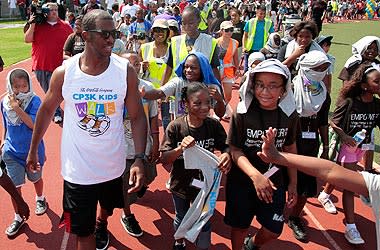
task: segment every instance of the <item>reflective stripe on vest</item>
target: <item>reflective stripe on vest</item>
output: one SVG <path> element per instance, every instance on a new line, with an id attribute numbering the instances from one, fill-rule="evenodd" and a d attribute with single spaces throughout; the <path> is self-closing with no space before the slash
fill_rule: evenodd
<path id="1" fill-rule="evenodd" d="M 173 72 L 175 71 L 177 67 L 186 57 L 190 52 L 192 52 L 197 51 L 201 53 L 200 48 L 196 48 L 194 47 L 189 51 L 186 45 L 186 34 L 178 36 L 172 37 L 171 43 L 173 62 Z M 203 53 L 208 59 L 210 63 L 212 59 L 217 43 L 216 39 L 212 38 L 212 45 L 211 49 L 208 54 Z"/>
<path id="2" fill-rule="evenodd" d="M 161 86 L 161 82 L 165 72 L 167 66 L 163 59 L 154 57 L 153 48 L 154 42 L 149 42 L 151 43 L 142 44 L 141 48 L 142 56 L 143 61 L 148 61 L 149 63 L 148 72 L 149 70 L 149 76 L 147 80 L 151 82 L 156 89 L 157 89 Z"/>
<path id="3" fill-rule="evenodd" d="M 256 31 L 257 23 L 257 18 L 253 18 L 255 19 L 251 19 L 248 23 L 248 36 L 247 41 L 245 44 L 245 49 L 249 51 L 252 49 L 254 41 Z M 268 36 L 271 26 L 272 23 L 270 19 L 265 18 L 264 21 L 265 21 L 264 28 L 264 38 L 263 45 L 265 45 L 268 39 Z"/>
<path id="4" fill-rule="evenodd" d="M 208 28 L 207 18 L 211 9 L 210 6 L 208 6 L 205 5 L 202 10 L 201 12 L 200 10 L 200 18 L 201 18 L 198 28 L 199 30 L 204 31 Z M 204 10 L 207 6 L 207 9 L 206 11 Z"/>

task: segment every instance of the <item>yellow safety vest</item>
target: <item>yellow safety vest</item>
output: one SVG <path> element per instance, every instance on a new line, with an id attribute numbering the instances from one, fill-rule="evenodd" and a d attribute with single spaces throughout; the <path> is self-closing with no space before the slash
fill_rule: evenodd
<path id="1" fill-rule="evenodd" d="M 200 10 L 200 14 L 201 20 L 199 24 L 198 28 L 200 31 L 204 31 L 207 30 L 208 27 L 207 18 L 211 9 L 209 5 L 206 11 L 204 10 L 206 6 L 206 4 L 201 12 Z"/>
<path id="2" fill-rule="evenodd" d="M 191 51 L 188 51 L 185 40 L 186 40 L 186 34 L 178 36 L 172 37 L 171 42 L 172 53 L 173 61 L 173 73 L 177 67 L 186 57 L 190 52 L 195 51 L 200 51 L 200 50 L 194 47 Z M 209 54 L 204 54 L 209 60 L 209 62 L 211 62 L 215 49 L 217 45 L 217 40 L 213 38 L 212 39 L 212 45 Z"/>
<path id="3" fill-rule="evenodd" d="M 156 89 L 157 89 L 161 86 L 161 82 L 165 72 L 167 64 L 165 62 L 162 58 L 158 58 L 154 57 L 153 48 L 154 46 L 154 42 L 149 42 L 151 43 L 146 43 L 141 45 L 142 59 L 149 62 L 149 68 L 148 66 L 149 75 L 147 80 L 151 82 Z"/>
<path id="4" fill-rule="evenodd" d="M 245 44 L 245 49 L 249 52 L 252 48 L 254 41 L 256 31 L 257 23 L 257 18 L 254 18 L 248 21 L 248 36 L 247 40 Z M 263 20 L 265 21 L 264 28 L 264 38 L 263 45 L 265 45 L 268 39 L 269 32 L 272 25 L 272 21 L 270 19 L 266 18 Z"/>

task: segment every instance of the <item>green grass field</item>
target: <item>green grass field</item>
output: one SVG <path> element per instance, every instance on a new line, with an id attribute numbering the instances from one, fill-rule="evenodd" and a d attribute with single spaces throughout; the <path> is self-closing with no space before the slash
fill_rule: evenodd
<path id="1" fill-rule="evenodd" d="M 30 57 L 31 48 L 31 44 L 26 44 L 24 41 L 23 27 L 18 28 L 12 28 L 0 29 L 0 40 L 1 38 L 0 47 L 0 54 L 2 57 L 6 67 L 13 64 Z"/>
<path id="2" fill-rule="evenodd" d="M 378 32 L 380 27 L 380 21 L 360 21 L 362 22 L 338 23 L 332 24 L 328 24 L 323 26 L 322 35 L 330 35 L 334 36 L 330 50 L 329 54 L 330 53 L 336 57 L 335 71 L 333 76 L 332 91 L 331 96 L 332 102 L 330 110 L 333 111 L 335 107 L 335 105 L 339 91 L 342 85 L 342 81 L 337 78 L 346 61 L 352 54 L 351 50 L 352 44 L 364 36 L 368 35 L 372 35 L 379 36 Z M 375 156 L 374 160 L 378 163 L 380 163 L 380 133 L 378 129 L 376 129 L 375 134 L 375 139 L 376 145 L 375 152 Z"/>

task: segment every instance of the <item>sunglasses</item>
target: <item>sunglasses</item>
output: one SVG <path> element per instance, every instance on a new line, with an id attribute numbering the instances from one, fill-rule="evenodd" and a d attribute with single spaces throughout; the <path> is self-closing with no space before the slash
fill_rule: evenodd
<path id="1" fill-rule="evenodd" d="M 111 35 L 113 39 L 116 39 L 117 35 L 117 31 L 116 29 L 114 30 L 109 31 L 105 30 L 96 29 L 94 30 L 88 30 L 88 32 L 94 32 L 100 34 L 100 36 L 104 39 L 108 39 Z"/>
<path id="2" fill-rule="evenodd" d="M 231 28 L 225 29 L 223 30 L 226 32 L 233 32 L 234 28 L 232 26 Z"/>
<path id="3" fill-rule="evenodd" d="M 159 27 L 155 27 L 154 29 L 153 27 L 153 32 L 156 33 L 164 33 L 167 29 Z"/>

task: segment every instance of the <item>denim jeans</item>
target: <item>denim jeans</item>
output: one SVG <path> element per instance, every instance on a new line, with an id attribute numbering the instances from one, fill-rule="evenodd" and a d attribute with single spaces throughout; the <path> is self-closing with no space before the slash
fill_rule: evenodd
<path id="1" fill-rule="evenodd" d="M 162 125 L 165 131 L 167 127 L 171 120 L 171 117 L 169 112 L 169 108 L 170 106 L 169 101 L 165 101 L 167 102 L 161 102 L 161 113 Z"/>
<path id="2" fill-rule="evenodd" d="M 190 205 L 192 201 L 187 199 L 184 199 L 180 197 L 173 193 L 172 196 L 175 209 L 175 216 L 173 224 L 175 232 L 179 227 L 183 219 L 190 207 Z M 203 227 L 197 238 L 195 242 L 195 245 L 199 248 L 203 249 L 207 249 L 210 247 L 211 243 L 211 223 L 209 220 Z"/>

